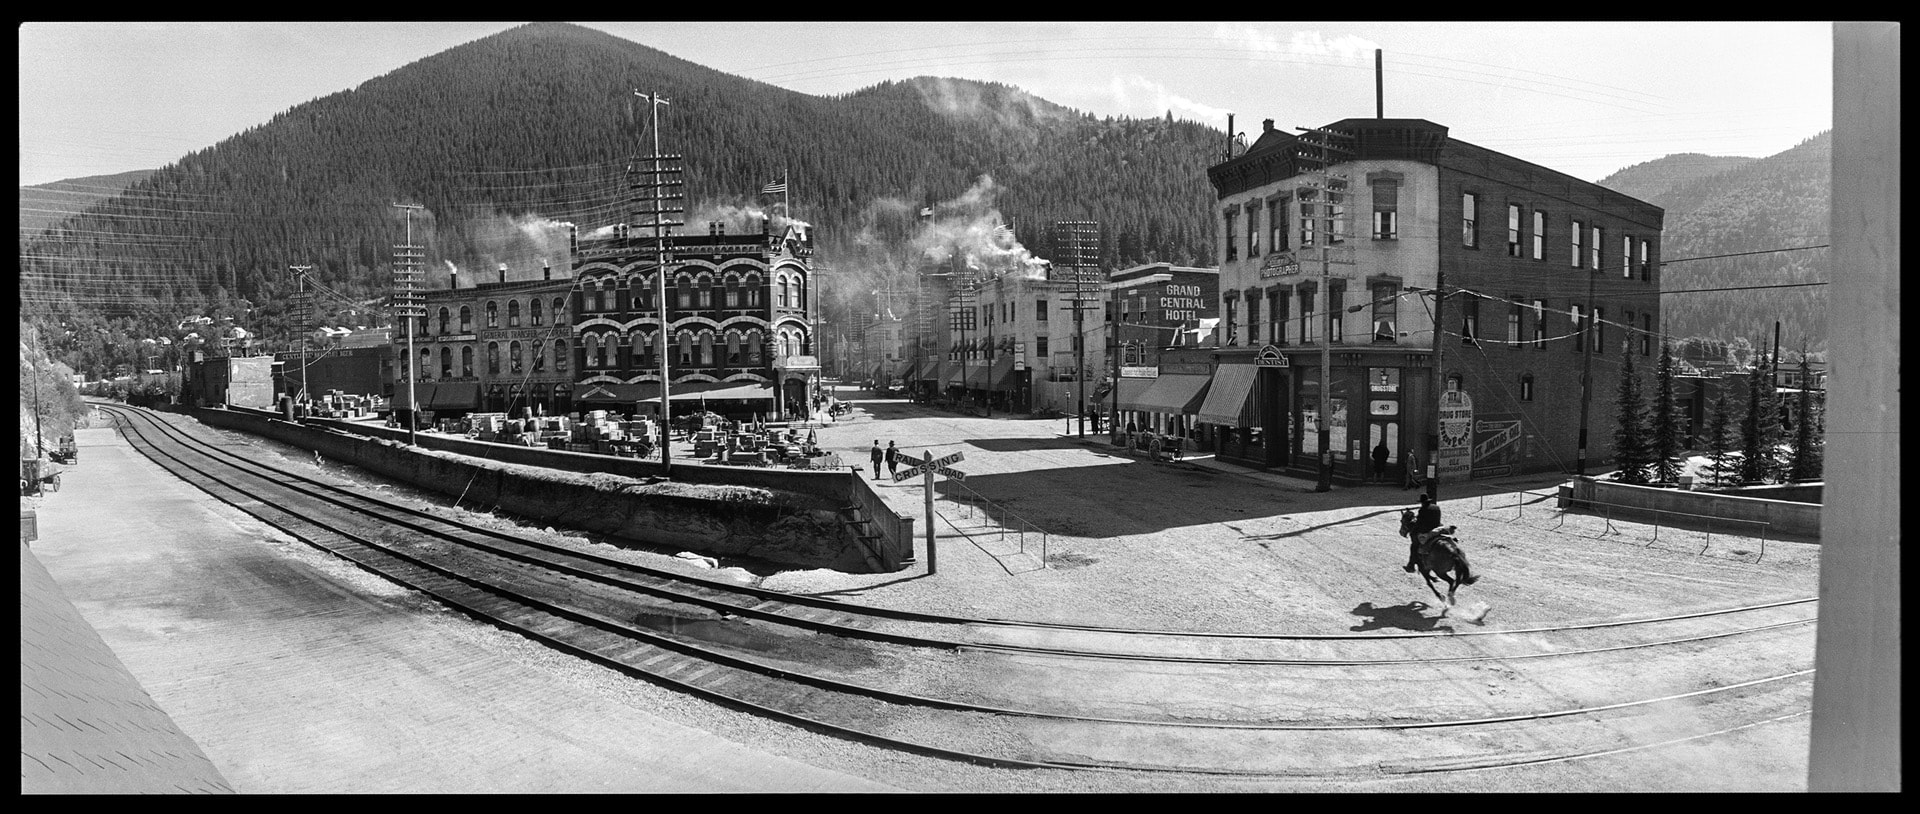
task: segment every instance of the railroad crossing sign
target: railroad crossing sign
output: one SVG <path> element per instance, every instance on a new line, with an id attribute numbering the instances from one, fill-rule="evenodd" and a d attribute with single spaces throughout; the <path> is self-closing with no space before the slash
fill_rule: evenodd
<path id="1" fill-rule="evenodd" d="M 954 480 L 964 480 L 964 473 L 948 468 L 948 465 L 957 463 L 964 459 L 961 452 L 955 452 L 935 460 L 929 452 L 926 458 L 897 473 L 894 478 L 897 483 L 917 476 L 926 475 L 930 481 L 932 474 L 940 474 Z"/>

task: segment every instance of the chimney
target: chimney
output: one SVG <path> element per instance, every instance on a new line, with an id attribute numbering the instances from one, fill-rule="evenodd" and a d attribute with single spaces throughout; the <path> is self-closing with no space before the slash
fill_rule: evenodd
<path id="1" fill-rule="evenodd" d="M 1274 119 L 1265 119 L 1263 122 L 1263 132 L 1270 132 L 1274 130 Z"/>
<path id="2" fill-rule="evenodd" d="M 569 224 L 569 245 L 570 253 L 577 253 L 577 227 Z"/>
<path id="3" fill-rule="evenodd" d="M 543 280 L 551 281 L 551 269 L 550 265 L 543 259 Z"/>
<path id="4" fill-rule="evenodd" d="M 449 275 L 449 289 L 457 289 L 458 274 L 457 270 L 450 270 Z"/>
<path id="5" fill-rule="evenodd" d="M 1225 155 L 1228 160 L 1233 158 L 1234 115 L 1230 113 L 1228 117 L 1228 124 L 1226 134 L 1226 146 Z"/>
<path id="6" fill-rule="evenodd" d="M 504 262 L 499 264 L 498 269 L 499 277 L 498 282 L 505 283 L 507 275 L 508 265 Z"/>

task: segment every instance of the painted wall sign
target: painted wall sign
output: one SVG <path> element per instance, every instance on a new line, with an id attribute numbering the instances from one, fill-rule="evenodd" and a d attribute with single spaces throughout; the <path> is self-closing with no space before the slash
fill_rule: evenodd
<path id="1" fill-rule="evenodd" d="M 1471 397 L 1462 389 L 1447 390 L 1440 398 L 1439 417 L 1439 447 L 1437 460 L 1438 474 L 1442 477 L 1464 478 L 1470 474 L 1472 463 L 1473 406 Z"/>

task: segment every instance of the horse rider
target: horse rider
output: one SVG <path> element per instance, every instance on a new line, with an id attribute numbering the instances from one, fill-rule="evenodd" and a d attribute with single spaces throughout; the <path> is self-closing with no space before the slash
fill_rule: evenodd
<path id="1" fill-rule="evenodd" d="M 1416 571 L 1418 554 L 1424 544 L 1442 524 L 1441 511 L 1430 494 L 1421 494 L 1420 499 L 1420 506 L 1409 535 L 1410 541 L 1409 558 L 1403 569 L 1410 573 Z"/>

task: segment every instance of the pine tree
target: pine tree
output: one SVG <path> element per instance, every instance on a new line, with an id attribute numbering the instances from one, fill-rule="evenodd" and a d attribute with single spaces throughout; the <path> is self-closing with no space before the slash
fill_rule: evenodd
<path id="1" fill-rule="evenodd" d="M 1816 411 L 1811 394 L 1812 383 L 1810 365 L 1803 347 L 1798 368 L 1800 387 L 1796 402 L 1793 452 L 1790 480 L 1796 482 L 1819 480 L 1822 476 L 1823 462 L 1823 434 L 1817 425 Z"/>
<path id="2" fill-rule="evenodd" d="M 1740 466 L 1740 454 L 1735 448 L 1735 434 L 1736 422 L 1731 414 L 1732 406 L 1726 390 L 1723 386 L 1712 404 L 1704 436 L 1704 446 L 1710 463 L 1706 471 L 1709 482 L 1715 486 L 1729 485 L 1735 478 Z"/>
<path id="3" fill-rule="evenodd" d="M 1614 437 L 1614 451 L 1618 469 L 1617 477 L 1621 482 L 1637 484 L 1646 482 L 1649 457 L 1646 423 L 1646 407 L 1637 373 L 1633 365 L 1633 355 L 1628 353 L 1622 368 L 1617 398 L 1617 425 Z"/>
<path id="4" fill-rule="evenodd" d="M 1758 484 L 1777 477 L 1780 470 L 1778 449 L 1782 435 L 1776 398 L 1772 382 L 1772 367 L 1763 360 L 1753 368 L 1749 381 L 1747 413 L 1741 423 L 1741 448 L 1742 458 L 1738 479 L 1741 484 Z"/>
<path id="5" fill-rule="evenodd" d="M 1671 346 L 1663 342 L 1655 373 L 1656 389 L 1650 409 L 1651 456 L 1653 463 L 1652 479 L 1658 483 L 1673 483 L 1678 481 L 1684 463 L 1679 435 L 1679 420 L 1674 392 L 1676 366 Z"/>

